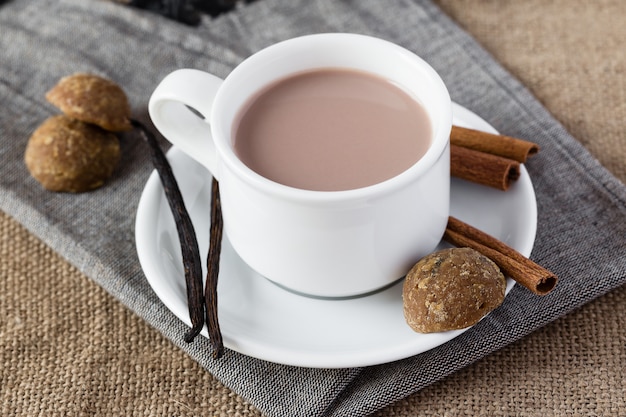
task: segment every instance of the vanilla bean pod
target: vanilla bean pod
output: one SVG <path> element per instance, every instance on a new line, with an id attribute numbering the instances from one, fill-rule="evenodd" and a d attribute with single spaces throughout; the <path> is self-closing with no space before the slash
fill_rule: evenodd
<path id="1" fill-rule="evenodd" d="M 206 313 L 206 319 L 210 340 L 214 350 L 213 355 L 216 359 L 222 357 L 224 350 L 223 342 L 218 319 L 217 296 L 217 289 L 222 238 L 223 232 L 223 223 L 218 181 L 213 178 L 212 183 L 210 240 L 207 261 L 207 275 L 205 291 Z"/>
<path id="2" fill-rule="evenodd" d="M 205 321 L 205 309 L 203 289 L 201 260 L 196 236 L 191 219 L 186 209 L 182 195 L 170 166 L 154 135 L 140 122 L 136 120 L 131 120 L 133 127 L 137 128 L 144 140 L 148 144 L 153 164 L 159 175 L 168 202 L 175 221 L 181 247 L 187 291 L 188 306 L 192 327 L 184 336 L 185 342 L 189 343 L 202 331 Z"/>

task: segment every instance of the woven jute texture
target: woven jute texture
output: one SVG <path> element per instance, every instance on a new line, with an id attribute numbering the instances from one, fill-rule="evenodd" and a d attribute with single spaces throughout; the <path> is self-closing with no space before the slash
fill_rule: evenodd
<path id="1" fill-rule="evenodd" d="M 220 383 L 193 360 L 5 214 L 0 214 L 0 414 L 4 416 L 144 416 L 260 416 L 260 412 Z M 624 49 L 626 8 L 621 0 L 589 2 L 569 0 L 510 2 L 467 0 L 439 0 L 440 6 L 489 50 L 512 73 L 519 78 L 562 123 L 616 176 L 626 183 L 626 82 L 626 59 Z M 429 415 L 452 416 L 626 416 L 626 332 L 622 323 L 626 317 L 626 288 L 621 287 L 472 365 L 376 413 L 376 417 Z M 626 250 L 616 247 L 616 256 L 623 256 Z"/>

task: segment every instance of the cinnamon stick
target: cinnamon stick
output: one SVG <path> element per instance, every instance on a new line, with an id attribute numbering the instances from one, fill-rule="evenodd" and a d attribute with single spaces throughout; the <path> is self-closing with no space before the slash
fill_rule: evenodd
<path id="1" fill-rule="evenodd" d="M 451 216 L 450 215 L 443 239 L 458 247 L 469 247 L 481 253 L 496 263 L 505 275 L 509 276 L 517 282 L 538 295 L 545 295 L 552 291 L 558 280 L 556 275 L 527 258 L 503 242 L 488 234 Z"/>
<path id="2" fill-rule="evenodd" d="M 520 163 L 514 160 L 491 154 L 455 145 L 451 145 L 451 175 L 463 179 L 505 191 L 510 187 L 511 183 L 519 178 L 520 172 Z"/>
<path id="3" fill-rule="evenodd" d="M 452 145 L 460 146 L 466 148 L 514 160 L 522 163 L 526 162 L 527 158 L 535 154 L 539 151 L 539 147 L 536 143 L 504 135 L 494 134 L 457 126 L 453 126 L 451 131 L 450 140 Z"/>

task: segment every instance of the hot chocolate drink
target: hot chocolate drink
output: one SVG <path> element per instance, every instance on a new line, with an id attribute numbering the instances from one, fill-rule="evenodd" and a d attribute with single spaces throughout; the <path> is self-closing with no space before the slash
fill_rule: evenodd
<path id="1" fill-rule="evenodd" d="M 427 113 L 420 103 L 398 86 L 379 76 L 355 70 L 329 68 L 308 71 L 296 74 L 273 83 L 251 98 L 242 109 L 235 121 L 234 148 L 237 155 L 249 168 L 268 179 L 292 187 L 317 191 L 339 191 L 360 188 L 382 182 L 398 175 L 416 163 L 427 151 L 431 143 L 431 123 Z"/>

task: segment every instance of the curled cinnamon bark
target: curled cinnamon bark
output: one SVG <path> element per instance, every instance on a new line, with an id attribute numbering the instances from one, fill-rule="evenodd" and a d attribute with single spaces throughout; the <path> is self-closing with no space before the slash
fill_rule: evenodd
<path id="1" fill-rule="evenodd" d="M 520 163 L 514 160 L 491 154 L 455 145 L 451 145 L 451 174 L 452 176 L 505 191 L 510 187 L 511 183 L 519 178 L 520 172 Z"/>
<path id="2" fill-rule="evenodd" d="M 555 274 L 535 263 L 501 241 L 490 235 L 453 217 L 449 217 L 448 223 L 443 239 L 458 247 L 469 247 L 483 254 L 495 262 L 500 268 L 504 274 L 509 276 L 517 282 L 538 295 L 545 295 L 552 291 L 559 280 Z"/>
<path id="3" fill-rule="evenodd" d="M 504 135 L 494 134 L 457 126 L 453 126 L 451 131 L 450 140 L 452 145 L 460 146 L 469 149 L 503 157 L 517 161 L 522 163 L 526 162 L 527 158 L 534 155 L 539 151 L 539 147 L 536 143 Z"/>

